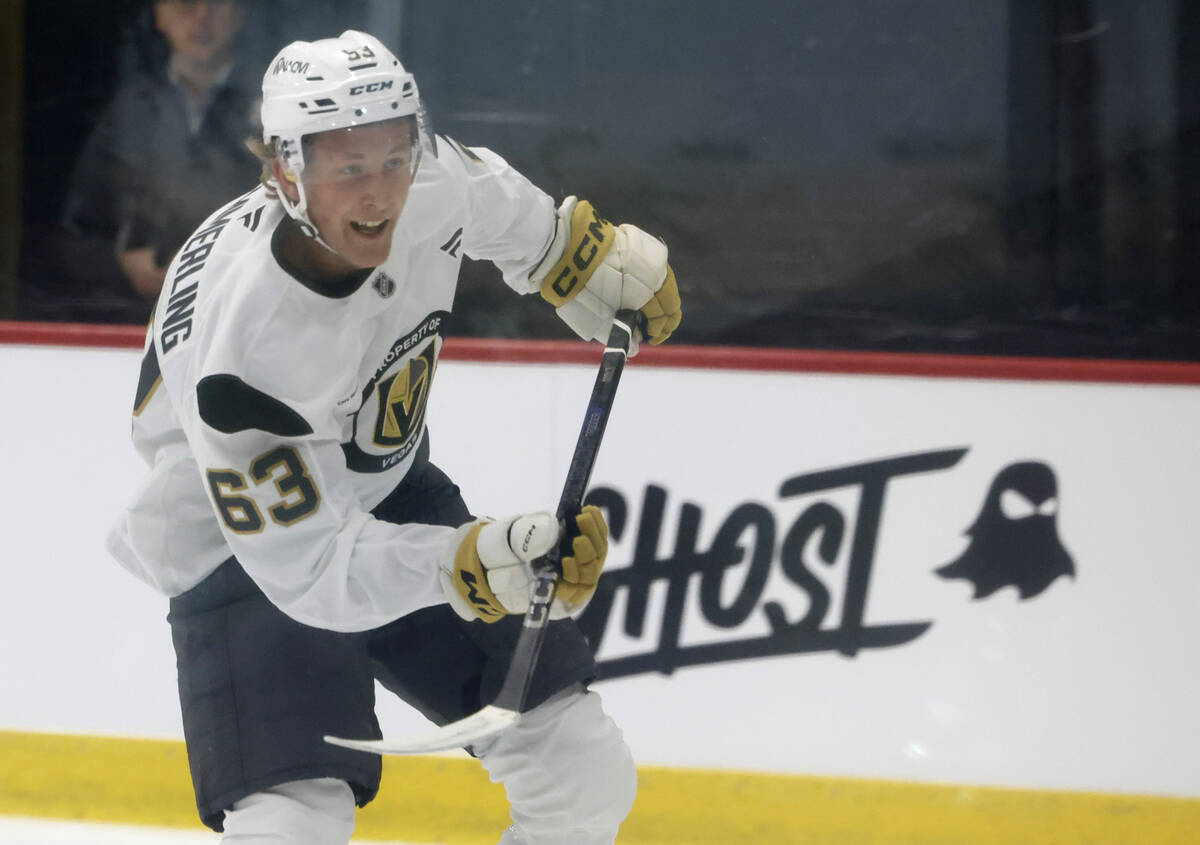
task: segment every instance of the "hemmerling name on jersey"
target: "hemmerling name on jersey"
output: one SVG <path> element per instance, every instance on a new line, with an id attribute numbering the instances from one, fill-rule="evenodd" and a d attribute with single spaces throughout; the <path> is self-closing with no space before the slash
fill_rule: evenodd
<path id="1" fill-rule="evenodd" d="M 219 212 L 218 216 L 193 235 L 184 245 L 180 252 L 170 286 L 171 292 L 166 305 L 166 316 L 160 328 L 160 342 L 164 355 L 191 336 L 192 322 L 199 278 L 181 288 L 180 283 L 203 268 L 217 238 L 236 212 L 249 201 L 251 194 L 245 194 Z"/>

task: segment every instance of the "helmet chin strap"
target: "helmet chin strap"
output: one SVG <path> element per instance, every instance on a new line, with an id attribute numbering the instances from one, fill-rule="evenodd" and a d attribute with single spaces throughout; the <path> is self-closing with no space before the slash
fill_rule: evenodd
<path id="1" fill-rule="evenodd" d="M 324 239 L 308 214 L 306 195 L 298 174 L 295 181 L 289 180 L 296 188 L 299 198 L 294 204 L 278 183 L 277 179 L 271 180 L 277 195 L 282 202 L 286 213 L 296 222 L 302 234 L 318 243 L 333 254 L 339 257 L 344 257 Z"/>
<path id="2" fill-rule="evenodd" d="M 331 253 L 339 257 L 343 257 L 341 254 L 323 239 L 314 225 L 298 218 L 294 218 L 297 222 L 300 229 L 303 234 L 315 241 Z"/>

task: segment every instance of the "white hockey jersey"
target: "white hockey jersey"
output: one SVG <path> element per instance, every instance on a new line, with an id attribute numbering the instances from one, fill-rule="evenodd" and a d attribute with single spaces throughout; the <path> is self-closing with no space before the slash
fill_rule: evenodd
<path id="1" fill-rule="evenodd" d="M 272 236 L 285 214 L 279 202 L 259 187 L 216 212 L 185 243 L 169 268 L 148 336 L 135 405 L 132 439 L 151 469 L 108 537 L 109 551 L 130 571 L 166 595 L 179 595 L 199 582 L 233 554 L 273 603 L 302 623 L 335 630 L 366 630 L 445 599 L 437 579 L 437 561 L 446 551 L 452 530 L 441 526 L 389 524 L 368 514 L 405 476 L 424 433 L 426 403 L 437 366 L 444 321 L 452 308 L 462 254 L 495 262 L 509 285 L 522 294 L 538 289 L 527 277 L 553 239 L 555 220 L 553 201 L 493 153 L 438 138 L 439 155 L 424 159 L 395 230 L 390 255 L 355 291 L 339 298 L 317 293 L 286 272 L 272 251 Z"/>

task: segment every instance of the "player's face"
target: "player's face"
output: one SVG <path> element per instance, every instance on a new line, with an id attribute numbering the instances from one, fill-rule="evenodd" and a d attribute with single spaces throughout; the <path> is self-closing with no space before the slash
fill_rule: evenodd
<path id="1" fill-rule="evenodd" d="M 157 0 L 154 5 L 155 26 L 168 42 L 173 55 L 188 63 L 205 64 L 227 60 L 233 39 L 243 23 L 243 13 L 240 2 L 233 0 Z"/>
<path id="2" fill-rule="evenodd" d="M 413 154 L 409 122 L 398 120 L 327 132 L 314 136 L 307 150 L 304 180 L 310 216 L 322 237 L 348 265 L 347 270 L 376 267 L 386 260 L 390 252 L 393 233 L 412 184 L 411 162 Z"/>

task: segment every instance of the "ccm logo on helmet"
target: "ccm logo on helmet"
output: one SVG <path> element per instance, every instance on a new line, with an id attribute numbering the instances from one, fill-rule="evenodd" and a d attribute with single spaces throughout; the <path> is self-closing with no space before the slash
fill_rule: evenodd
<path id="1" fill-rule="evenodd" d="M 386 81 L 377 82 L 364 85 L 360 85 L 350 88 L 349 95 L 354 96 L 365 93 L 372 93 L 392 88 L 394 83 L 391 79 Z"/>
<path id="2" fill-rule="evenodd" d="M 304 62 L 296 60 L 291 60 L 281 57 L 276 62 L 272 71 L 275 75 L 283 73 L 288 73 L 307 74 L 309 67 L 309 62 Z"/>

